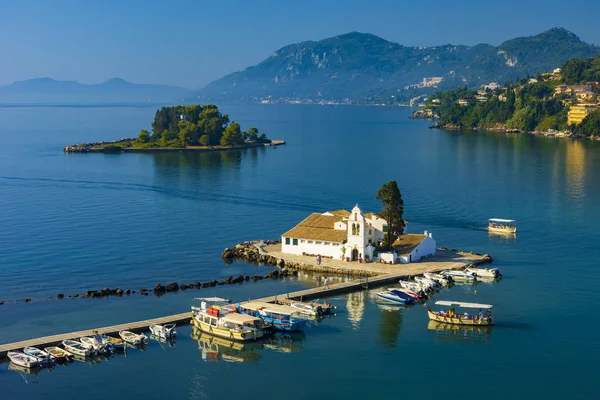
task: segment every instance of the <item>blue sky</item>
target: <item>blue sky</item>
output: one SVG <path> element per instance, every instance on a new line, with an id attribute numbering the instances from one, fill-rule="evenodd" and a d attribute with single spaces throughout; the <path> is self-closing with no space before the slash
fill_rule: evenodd
<path id="1" fill-rule="evenodd" d="M 279 48 L 291 43 L 321 39 L 352 31 L 368 32 L 407 46 L 430 46 L 448 43 L 473 45 L 482 42 L 496 45 L 507 39 L 535 34 L 555 26 L 561 26 L 573 32 L 586 42 L 600 45 L 600 31 L 597 24 L 600 2 L 591 0 L 447 1 L 319 0 L 283 0 L 273 1 L 251 0 L 174 0 L 170 1 L 112 0 L 0 0 L 0 85 L 37 77 L 49 77 L 95 84 L 116 76 L 137 83 L 158 83 L 198 88 L 226 74 L 260 62 Z"/>

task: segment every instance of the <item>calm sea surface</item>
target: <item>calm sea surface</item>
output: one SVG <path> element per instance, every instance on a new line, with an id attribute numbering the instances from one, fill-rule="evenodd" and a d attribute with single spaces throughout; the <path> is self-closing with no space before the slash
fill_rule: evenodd
<path id="1" fill-rule="evenodd" d="M 382 183 L 397 179 L 405 201 L 405 214 L 411 232 L 431 230 L 439 245 L 492 254 L 505 279 L 498 283 L 456 287 L 439 293 L 437 298 L 493 303 L 497 324 L 491 331 L 437 330 L 429 326 L 425 307 L 401 308 L 377 304 L 373 291 L 332 298 L 339 313 L 299 334 L 242 347 L 192 336 L 191 327 L 181 327 L 175 347 L 152 342 L 145 351 L 135 350 L 95 364 L 77 363 L 32 375 L 18 373 L 0 363 L 0 399 L 62 399 L 73 393 L 92 399 L 169 398 L 239 399 L 249 397 L 299 399 L 428 397 L 459 398 L 597 398 L 597 366 L 600 361 L 600 302 L 598 294 L 600 243 L 600 143 L 482 133 L 445 132 L 428 129 L 428 122 L 408 120 L 409 109 L 318 106 L 221 106 L 246 129 L 252 126 L 289 142 L 287 146 L 205 154 L 62 154 L 64 144 L 132 136 L 149 125 L 157 107 L 0 107 L 0 301 L 0 343 L 182 312 L 200 295 L 219 295 L 237 300 L 315 286 L 313 275 L 285 281 L 264 281 L 166 295 L 98 299 L 48 299 L 60 293 L 70 295 L 108 286 L 134 290 L 175 281 L 186 283 L 268 272 L 267 268 L 241 263 L 225 265 L 220 256 L 223 248 L 248 239 L 275 238 L 313 211 L 352 207 L 356 202 L 366 211 L 380 211 L 375 195 Z M 491 235 L 484 228 L 489 217 L 515 218 L 520 230 L 515 239 Z M 27 297 L 34 299 L 31 303 L 14 302 Z"/>

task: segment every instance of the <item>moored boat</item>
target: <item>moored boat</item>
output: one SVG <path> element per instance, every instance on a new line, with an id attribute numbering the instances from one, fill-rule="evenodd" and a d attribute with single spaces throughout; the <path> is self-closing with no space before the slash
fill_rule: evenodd
<path id="1" fill-rule="evenodd" d="M 418 294 L 422 297 L 426 297 L 426 292 L 430 290 L 426 288 L 425 288 L 420 284 L 416 282 L 415 282 L 400 280 L 399 282 L 402 288 L 412 291 Z"/>
<path id="2" fill-rule="evenodd" d="M 52 347 L 48 347 L 44 348 L 45 351 L 53 357 L 59 362 L 62 362 L 71 358 L 71 355 L 67 352 L 61 348 L 56 346 L 50 346 Z"/>
<path id="3" fill-rule="evenodd" d="M 427 278 L 436 281 L 442 285 L 442 286 L 446 286 L 451 283 L 452 279 L 451 277 L 438 273 L 425 272 L 423 275 Z"/>
<path id="4" fill-rule="evenodd" d="M 515 223 L 515 220 L 510 219 L 490 218 L 488 224 L 488 230 L 492 232 L 498 233 L 515 234 L 517 230 Z"/>
<path id="5" fill-rule="evenodd" d="M 176 336 L 175 324 L 170 324 L 162 325 L 158 324 L 154 324 L 149 326 L 149 329 L 153 335 L 163 339 L 170 338 Z"/>
<path id="6" fill-rule="evenodd" d="M 263 322 L 260 318 L 236 312 L 236 306 L 230 304 L 227 300 L 219 298 L 200 298 L 201 302 L 201 307 L 192 307 L 192 322 L 200 331 L 219 337 L 239 341 L 244 341 L 255 340 L 263 337 L 265 327 Z"/>
<path id="7" fill-rule="evenodd" d="M 104 334 L 99 336 L 102 341 L 102 343 L 112 345 L 114 349 L 122 349 L 125 347 L 125 343 L 122 338 L 118 338 L 112 337 Z"/>
<path id="8" fill-rule="evenodd" d="M 408 294 L 401 291 L 392 289 L 388 289 L 388 291 L 384 292 L 377 292 L 376 295 L 383 300 L 403 305 L 406 304 L 410 304 L 414 302 L 414 298 Z"/>
<path id="9" fill-rule="evenodd" d="M 498 269 L 496 268 L 482 268 L 470 267 L 465 269 L 465 273 L 470 273 L 478 278 L 482 278 L 495 279 L 499 278 L 501 275 Z"/>
<path id="10" fill-rule="evenodd" d="M 95 352 L 100 353 L 105 353 L 114 351 L 112 345 L 104 343 L 100 336 L 93 336 L 91 337 L 82 337 L 79 339 L 84 345 L 88 345 L 92 347 Z"/>
<path id="11" fill-rule="evenodd" d="M 463 271 L 453 270 L 446 270 L 441 273 L 443 274 L 450 277 L 455 281 L 468 282 L 474 282 L 477 278 L 472 274 Z"/>
<path id="12" fill-rule="evenodd" d="M 11 362 L 18 366 L 26 368 L 36 368 L 41 366 L 41 360 L 38 358 L 21 352 L 13 351 L 8 351 L 7 356 Z"/>
<path id="13" fill-rule="evenodd" d="M 299 313 L 307 315 L 313 317 L 317 317 L 318 313 L 312 305 L 300 302 L 292 302 L 291 301 L 290 306 L 297 309 Z"/>
<path id="14" fill-rule="evenodd" d="M 472 303 L 453 301 L 436 301 L 436 305 L 451 307 L 446 311 L 442 309 L 433 312 L 429 307 L 428 310 L 428 315 L 430 320 L 451 324 L 464 325 L 492 325 L 492 314 L 491 310 L 494 305 L 476 303 Z M 455 308 L 474 309 L 479 309 L 478 314 L 470 315 L 466 310 L 462 315 L 460 312 L 456 312 Z"/>
<path id="15" fill-rule="evenodd" d="M 418 283 L 420 284 L 424 287 L 432 289 L 430 290 L 435 290 L 435 289 L 440 287 L 441 285 L 436 281 L 429 279 L 425 277 L 420 277 L 418 276 L 413 279 Z"/>
<path id="16" fill-rule="evenodd" d="M 266 324 L 270 324 L 276 329 L 286 331 L 292 331 L 301 330 L 304 326 L 306 322 L 306 318 L 295 308 L 290 306 L 261 302 L 246 302 L 238 304 L 237 309 L 240 313 L 253 316 L 262 319 Z"/>
<path id="17" fill-rule="evenodd" d="M 120 332 L 119 330 L 119 336 L 127 343 L 134 345 L 141 345 L 147 343 L 147 338 L 145 335 L 141 334 L 137 334 L 130 331 L 125 330 L 121 330 Z"/>
<path id="18" fill-rule="evenodd" d="M 39 359 L 42 364 L 46 364 L 49 363 L 54 362 L 54 358 L 51 355 L 44 351 L 32 346 L 28 346 L 23 349 L 23 353 L 24 353 L 29 356 L 35 357 L 35 358 Z"/>
<path id="19" fill-rule="evenodd" d="M 414 298 L 416 300 L 414 301 L 419 301 L 425 298 L 425 295 L 421 290 L 420 293 L 415 292 L 408 289 L 402 288 L 389 288 L 388 291 L 400 291 Z"/>
<path id="20" fill-rule="evenodd" d="M 72 340 L 62 340 L 62 344 L 64 348 L 67 352 L 77 356 L 87 357 L 93 354 L 90 351 L 89 346 L 86 346 L 82 343 L 78 341 Z"/>

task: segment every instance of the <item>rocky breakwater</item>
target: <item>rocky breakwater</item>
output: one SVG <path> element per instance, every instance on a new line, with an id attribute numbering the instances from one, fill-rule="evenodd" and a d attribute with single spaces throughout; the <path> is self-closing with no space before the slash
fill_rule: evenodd
<path id="1" fill-rule="evenodd" d="M 99 151 L 107 151 L 107 152 L 119 150 L 121 152 L 122 148 L 119 144 L 130 143 L 136 140 L 136 138 L 126 138 L 118 140 L 110 141 L 93 142 L 80 144 L 66 145 L 63 150 L 66 153 L 85 153 Z"/>
<path id="2" fill-rule="evenodd" d="M 343 269 L 322 265 L 318 265 L 285 259 L 271 255 L 262 249 L 265 245 L 280 244 L 279 240 L 260 240 L 258 241 L 249 241 L 238 244 L 232 248 L 225 248 L 222 254 L 223 259 L 227 262 L 236 259 L 259 265 L 269 265 L 278 267 L 287 274 L 293 274 L 297 275 L 299 270 L 329 275 L 354 276 L 375 276 L 380 275 L 376 272 L 366 271 L 358 269 Z"/>

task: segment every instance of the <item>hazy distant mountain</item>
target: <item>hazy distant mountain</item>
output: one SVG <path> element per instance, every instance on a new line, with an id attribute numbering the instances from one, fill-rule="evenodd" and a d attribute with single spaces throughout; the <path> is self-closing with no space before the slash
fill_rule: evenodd
<path id="1" fill-rule="evenodd" d="M 442 77 L 443 81 L 435 86 L 447 88 L 465 84 L 473 88 L 492 81 L 502 83 L 557 68 L 569 59 L 577 57 L 590 57 L 600 52 L 600 48 L 583 42 L 574 34 L 562 28 L 553 28 L 538 35 L 509 40 L 496 47 L 488 44 L 480 44 L 475 46 L 447 45 L 424 48 L 403 46 L 370 34 L 354 32 L 316 42 L 310 41 L 284 47 L 259 64 L 226 76 L 209 84 L 197 93 L 205 100 L 250 101 L 289 99 L 335 100 L 350 99 L 358 102 L 389 101 L 405 99 L 436 90 L 432 87 L 420 87 L 426 77 Z"/>
<path id="2" fill-rule="evenodd" d="M 185 98 L 192 99 L 193 91 L 184 88 L 161 85 L 141 84 L 134 84 L 119 78 L 115 78 L 100 84 L 85 84 L 69 81 L 61 81 L 48 78 L 41 78 L 23 81 L 19 81 L 9 85 L 0 86 L 0 104 L 28 104 L 39 103 L 43 104 L 72 103 L 113 103 L 178 102 Z"/>

